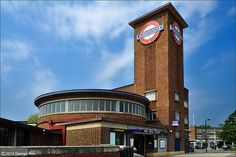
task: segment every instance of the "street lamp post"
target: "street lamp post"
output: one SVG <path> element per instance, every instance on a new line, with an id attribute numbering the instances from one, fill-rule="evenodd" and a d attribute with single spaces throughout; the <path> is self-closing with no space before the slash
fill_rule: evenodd
<path id="1" fill-rule="evenodd" d="M 206 139 L 205 145 L 206 149 L 205 147 L 207 153 L 207 146 L 208 148 L 207 141 L 207 121 L 210 121 L 210 119 L 206 119 L 205 122 L 205 128 L 206 134 L 205 141 Z"/>

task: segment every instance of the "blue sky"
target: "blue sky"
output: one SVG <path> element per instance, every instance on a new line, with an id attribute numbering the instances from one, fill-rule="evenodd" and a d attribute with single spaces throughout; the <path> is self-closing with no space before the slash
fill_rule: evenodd
<path id="1" fill-rule="evenodd" d="M 43 93 L 59 90 L 82 88 L 112 88 L 132 83 L 134 78 L 133 73 L 133 50 L 133 30 L 128 24 L 128 22 L 165 3 L 165 1 L 109 2 L 96 1 L 94 2 L 65 2 L 53 1 L 49 2 L 39 1 L 40 2 L 20 1 L 1 1 L 1 112 L 1 116 L 13 120 L 25 120 L 30 114 L 38 112 L 33 103 L 34 98 Z M 178 1 L 172 3 L 190 26 L 184 30 L 184 53 L 185 87 L 189 88 L 190 122 L 191 125 L 193 113 L 195 117 L 195 124 L 202 125 L 206 118 L 211 118 L 210 124 L 216 126 L 224 121 L 228 114 L 234 111 L 236 103 L 236 35 L 235 27 L 236 23 L 236 3 L 233 1 L 221 2 L 223 1 Z"/>

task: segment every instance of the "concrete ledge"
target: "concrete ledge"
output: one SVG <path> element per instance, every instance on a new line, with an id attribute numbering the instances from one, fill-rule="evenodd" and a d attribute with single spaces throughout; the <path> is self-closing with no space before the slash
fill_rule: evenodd
<path id="1" fill-rule="evenodd" d="M 120 152 L 119 146 L 109 145 L 96 145 L 92 146 L 0 146 L 1 154 L 0 156 L 28 156 L 43 155 L 68 154 L 94 154 L 113 153 L 111 152 L 118 153 Z"/>
<path id="2" fill-rule="evenodd" d="M 160 152 L 150 153 L 146 153 L 146 157 L 152 157 L 165 156 L 169 156 L 176 155 L 185 154 L 185 152 L 183 151 L 177 151 L 173 152 Z"/>

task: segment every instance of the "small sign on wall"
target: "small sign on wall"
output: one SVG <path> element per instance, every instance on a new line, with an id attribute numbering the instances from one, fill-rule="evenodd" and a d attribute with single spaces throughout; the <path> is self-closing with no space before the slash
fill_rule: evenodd
<path id="1" fill-rule="evenodd" d="M 172 122 L 172 126 L 179 126 L 179 120 L 173 120 Z"/>

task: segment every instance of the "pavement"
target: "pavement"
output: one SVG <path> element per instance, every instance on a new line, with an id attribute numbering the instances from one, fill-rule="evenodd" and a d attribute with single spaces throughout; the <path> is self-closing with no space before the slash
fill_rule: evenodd
<path id="1" fill-rule="evenodd" d="M 181 155 L 171 156 L 174 157 L 236 157 L 236 154 L 234 153 L 190 153 L 188 154 Z"/>
<path id="2" fill-rule="evenodd" d="M 229 151 L 219 150 L 215 150 L 209 149 L 208 152 L 204 152 L 206 151 L 203 149 L 195 149 L 195 152 L 193 152 L 186 154 L 180 155 L 170 156 L 173 157 L 236 157 L 236 151 Z"/>

